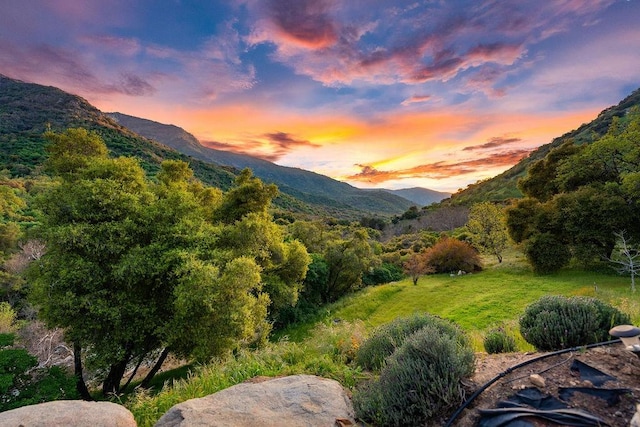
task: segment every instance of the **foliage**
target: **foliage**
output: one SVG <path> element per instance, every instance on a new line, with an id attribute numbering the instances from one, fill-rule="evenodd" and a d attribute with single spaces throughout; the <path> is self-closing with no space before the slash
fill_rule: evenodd
<path id="1" fill-rule="evenodd" d="M 528 198 L 517 202 L 507 212 L 507 223 L 511 237 L 517 242 L 524 243 L 528 257 L 536 271 L 547 273 L 556 271 L 573 259 L 585 267 L 599 266 L 603 259 L 610 258 L 616 243 L 614 233 L 625 229 L 631 238 L 640 238 L 640 212 L 638 202 L 640 152 L 637 148 L 637 140 L 640 135 L 640 111 L 632 111 L 623 119 L 614 119 L 607 133 L 589 145 L 578 145 L 568 141 L 549 152 L 547 156 L 532 165 L 526 178 L 521 181 L 521 189 Z"/>
<path id="2" fill-rule="evenodd" d="M 427 313 L 416 313 L 411 316 L 405 317 L 399 317 L 390 322 L 383 325 L 376 329 L 366 341 L 361 345 L 356 354 L 355 360 L 358 365 L 368 370 L 378 371 L 382 368 L 387 357 L 388 357 L 403 344 L 406 339 L 415 332 L 427 326 L 433 327 L 442 333 L 452 337 L 461 345 L 468 345 L 466 337 L 458 326 L 449 321 Z"/>
<path id="3" fill-rule="evenodd" d="M 474 367 L 474 353 L 468 345 L 461 345 L 457 336 L 449 334 L 438 327 L 429 325 L 422 328 L 406 338 L 402 345 L 389 357 L 380 374 L 380 378 L 354 394 L 354 407 L 359 418 L 381 425 L 391 426 L 423 425 L 428 421 L 442 415 L 448 410 L 460 404 L 463 394 L 461 380 L 472 374 Z"/>
<path id="4" fill-rule="evenodd" d="M 471 235 L 471 240 L 472 244 L 483 252 L 495 256 L 499 262 L 502 262 L 503 253 L 508 244 L 508 237 L 506 229 L 504 212 L 501 208 L 490 202 L 475 203 L 470 210 L 469 219 L 465 227 Z"/>
<path id="5" fill-rule="evenodd" d="M 36 368 L 37 359 L 22 348 L 6 348 L 13 345 L 15 337 L 13 334 L 0 334 L 0 412 L 23 406 L 56 400 L 78 398 L 75 389 L 75 379 L 58 367 L 46 368 Z"/>
<path id="6" fill-rule="evenodd" d="M 403 273 L 401 269 L 395 265 L 390 263 L 383 263 L 381 265 L 371 268 L 370 270 L 363 273 L 362 281 L 364 286 L 370 286 L 393 282 L 403 278 Z"/>
<path id="7" fill-rule="evenodd" d="M 270 299 L 266 288 L 294 295 L 306 271 L 307 253 L 297 242 L 285 243 L 283 235 L 266 215 L 269 194 L 253 194 L 250 190 L 263 187 L 248 173 L 243 173 L 233 191 L 223 195 L 193 180 L 190 168 L 177 160 L 163 163 L 156 182 L 149 180 L 136 160 L 129 158 L 110 159 L 94 134 L 69 129 L 64 135 L 52 136 L 50 168 L 63 175 L 60 183 L 44 191 L 38 203 L 43 213 L 42 235 L 48 247 L 47 253 L 32 266 L 33 287 L 32 298 L 40 307 L 40 314 L 49 326 L 62 327 L 77 351 L 88 348 L 89 364 L 104 371 L 103 393 L 119 392 L 126 365 L 143 359 L 147 354 L 164 348 L 157 368 L 169 350 L 185 357 L 207 360 L 241 344 L 264 340 L 269 330 L 266 317 Z M 76 149 L 87 137 L 94 146 L 88 153 Z"/>
<path id="8" fill-rule="evenodd" d="M 415 253 L 409 256 L 409 258 L 403 263 L 404 273 L 410 276 L 414 285 L 417 285 L 419 279 L 422 275 L 435 272 L 435 268 L 427 263 L 425 252 L 420 253 Z"/>
<path id="9" fill-rule="evenodd" d="M 557 350 L 600 342 L 607 340 L 609 328 L 619 324 L 626 324 L 630 322 L 629 316 L 621 312 L 610 305 L 593 298 L 579 297 L 544 296 L 526 308 L 524 313 L 520 319 L 520 329 L 524 338 L 539 350 Z"/>
<path id="10" fill-rule="evenodd" d="M 504 328 L 495 328 L 488 331 L 485 335 L 483 341 L 483 347 L 488 354 L 492 354 L 514 352 L 517 350 L 515 339 L 506 332 Z"/>
<path id="11" fill-rule="evenodd" d="M 552 233 L 545 233 L 535 235 L 527 241 L 524 251 L 536 274 L 549 274 L 555 272 L 568 263 L 571 255 L 565 246 Z"/>
<path id="12" fill-rule="evenodd" d="M 477 251 L 469 244 L 453 238 L 443 237 L 433 246 L 424 253 L 424 262 L 437 273 L 447 273 L 461 270 L 467 272 L 471 272 L 481 270 L 481 262 Z"/>

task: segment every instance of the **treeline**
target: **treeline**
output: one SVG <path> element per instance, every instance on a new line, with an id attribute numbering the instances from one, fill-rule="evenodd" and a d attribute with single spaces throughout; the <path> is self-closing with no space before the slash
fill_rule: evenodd
<path id="1" fill-rule="evenodd" d="M 513 204 L 507 211 L 507 222 L 510 234 L 514 241 L 522 245 L 524 251 L 534 270 L 540 273 L 554 272 L 573 261 L 586 268 L 597 266 L 614 256 L 618 240 L 617 236 L 623 235 L 637 243 L 640 238 L 640 113 L 635 108 L 622 118 L 614 118 L 607 134 L 590 144 L 578 144 L 571 140 L 550 151 L 546 157 L 533 163 L 529 169 L 527 176 L 519 181 L 519 188 L 526 197 Z"/>

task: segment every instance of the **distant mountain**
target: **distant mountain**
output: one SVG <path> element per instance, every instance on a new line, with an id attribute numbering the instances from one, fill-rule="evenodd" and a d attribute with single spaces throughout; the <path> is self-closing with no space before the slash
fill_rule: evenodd
<path id="1" fill-rule="evenodd" d="M 497 176 L 469 186 L 463 190 L 454 194 L 446 203 L 468 205 L 481 201 L 503 201 L 513 198 L 521 198 L 522 194 L 517 187 L 517 181 L 526 175 L 528 167 L 537 160 L 542 159 L 554 148 L 571 139 L 578 144 L 592 143 L 606 133 L 614 117 L 623 117 L 632 107 L 640 107 L 640 89 L 637 89 L 619 103 L 602 111 L 593 121 L 582 125 L 578 128 L 552 140 L 552 142 L 541 146 L 508 170 Z"/>
<path id="2" fill-rule="evenodd" d="M 416 205 L 420 207 L 429 205 L 433 203 L 437 203 L 447 198 L 451 197 L 451 193 L 432 190 L 419 187 L 415 187 L 411 188 L 394 190 L 384 190 L 408 199 Z"/>
<path id="3" fill-rule="evenodd" d="M 364 214 L 394 215 L 402 213 L 415 203 L 400 195 L 383 190 L 363 190 L 319 174 L 301 169 L 281 166 L 252 156 L 204 147 L 194 136 L 181 128 L 119 113 L 108 113 L 109 116 L 123 126 L 141 135 L 166 145 L 180 152 L 201 160 L 239 169 L 250 168 L 256 176 L 266 182 L 275 183 L 281 191 L 309 204 L 360 211 Z"/>
<path id="4" fill-rule="evenodd" d="M 111 153 L 117 156 L 133 156 L 138 158 L 145 169 L 152 175 L 158 171 L 161 162 L 166 159 L 178 159 L 189 162 L 196 176 L 205 183 L 226 190 L 232 185 L 240 168 L 251 167 L 257 177 L 275 182 L 269 175 L 284 176 L 277 183 L 282 193 L 274 202 L 283 210 L 311 215 L 332 216 L 338 219 L 356 219 L 363 216 L 392 215 L 404 212 L 412 204 L 407 200 L 382 191 L 374 194 L 363 191 L 321 175 L 297 169 L 281 167 L 262 160 L 248 157 L 244 162 L 236 161 L 235 154 L 204 148 L 190 135 L 175 126 L 161 125 L 161 133 L 173 138 L 146 137 L 122 125 L 81 98 L 56 88 L 29 83 L 7 77 L 0 74 L 0 170 L 7 169 L 12 176 L 27 176 L 40 173 L 41 166 L 46 158 L 45 147 L 47 142 L 43 136 L 44 130 L 62 131 L 70 127 L 83 127 L 96 132 L 102 137 Z M 179 146 L 184 152 L 173 149 L 172 145 Z M 148 120 L 139 123 L 153 123 Z M 179 141 L 174 138 L 185 138 Z"/>

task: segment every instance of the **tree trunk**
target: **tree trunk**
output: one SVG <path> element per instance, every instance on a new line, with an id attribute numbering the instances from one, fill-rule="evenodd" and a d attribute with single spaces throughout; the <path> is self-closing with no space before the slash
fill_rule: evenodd
<path id="1" fill-rule="evenodd" d="M 162 352 L 159 358 L 154 366 L 143 380 L 140 385 L 143 389 L 148 387 L 151 380 L 159 370 L 168 355 L 169 351 L 166 347 Z"/>
<path id="2" fill-rule="evenodd" d="M 76 387 L 82 399 L 88 401 L 94 401 L 88 390 L 83 378 L 83 372 L 81 354 L 81 348 L 80 343 L 74 342 L 73 346 L 74 350 L 74 373 L 76 377 Z"/>
<path id="3" fill-rule="evenodd" d="M 120 361 L 111 365 L 109 372 L 105 379 L 104 379 L 102 392 L 104 396 L 120 393 L 120 383 L 124 375 L 127 366 L 131 358 L 131 347 L 128 345 L 125 351 L 125 354 Z"/>

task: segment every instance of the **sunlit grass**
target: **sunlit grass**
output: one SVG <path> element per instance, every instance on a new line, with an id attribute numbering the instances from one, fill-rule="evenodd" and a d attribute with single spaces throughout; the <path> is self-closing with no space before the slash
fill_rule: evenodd
<path id="1" fill-rule="evenodd" d="M 293 326 L 278 335 L 278 340 L 257 351 L 246 351 L 193 370 L 188 379 L 178 379 L 155 395 L 142 392 L 132 397 L 127 404 L 133 413 L 139 426 L 150 426 L 174 404 L 193 398 L 207 395 L 256 376 L 273 376 L 306 373 L 335 379 L 350 389 L 365 375 L 350 362 L 359 345 L 374 328 L 390 321 L 399 316 L 406 316 L 416 312 L 428 312 L 451 320 L 459 324 L 470 336 L 475 351 L 483 351 L 483 335 L 491 328 L 500 326 L 515 338 L 519 351 L 532 351 L 533 347 L 524 341 L 518 330 L 518 320 L 526 306 L 547 294 L 596 297 L 612 304 L 630 315 L 635 325 L 640 322 L 640 297 L 630 292 L 630 279 L 612 274 L 567 270 L 548 276 L 535 276 L 517 253 L 510 253 L 501 264 L 486 259 L 486 270 L 475 274 L 457 275 L 432 275 L 421 278 L 415 287 L 409 279 L 390 284 L 364 289 L 322 309 L 313 321 Z"/>

